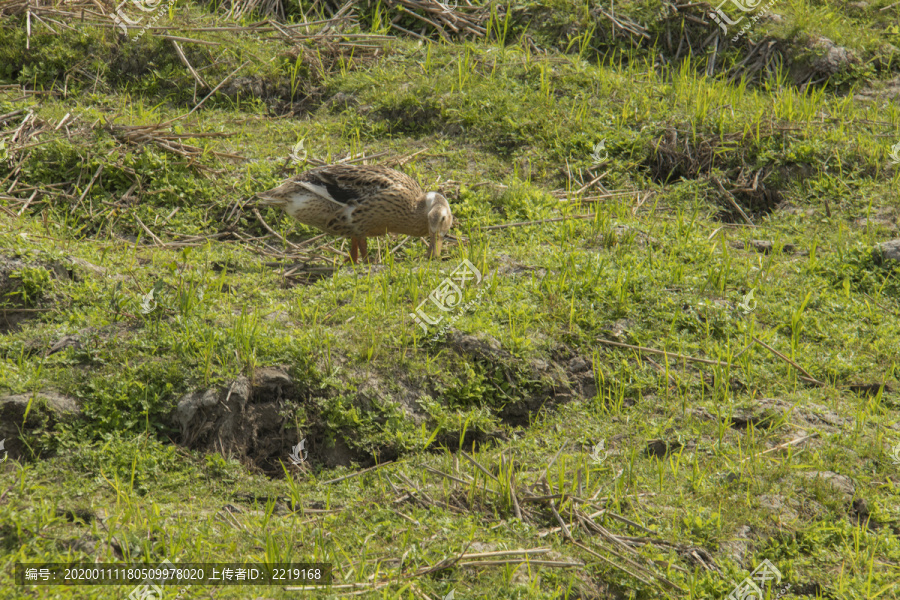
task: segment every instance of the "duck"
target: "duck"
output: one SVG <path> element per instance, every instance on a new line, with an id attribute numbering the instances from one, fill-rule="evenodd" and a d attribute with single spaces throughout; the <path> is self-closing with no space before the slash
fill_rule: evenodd
<path id="1" fill-rule="evenodd" d="M 333 164 L 311 169 L 289 179 L 273 189 L 257 194 L 260 205 L 279 208 L 302 223 L 316 228 L 328 234 L 349 237 L 351 241 L 350 259 L 355 265 L 360 259 L 368 261 L 367 238 L 393 233 L 429 238 L 428 258 L 439 260 L 444 239 L 452 225 L 453 218 L 448 199 L 438 192 L 424 192 L 418 183 L 408 175 L 385 166 Z"/>

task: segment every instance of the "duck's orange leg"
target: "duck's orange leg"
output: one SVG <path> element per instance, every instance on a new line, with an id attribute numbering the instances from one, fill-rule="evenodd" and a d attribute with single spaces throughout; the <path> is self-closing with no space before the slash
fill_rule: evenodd
<path id="1" fill-rule="evenodd" d="M 358 252 L 359 246 L 357 237 L 351 237 L 351 243 L 350 258 L 351 256 L 350 262 L 354 264 L 358 264 Z"/>

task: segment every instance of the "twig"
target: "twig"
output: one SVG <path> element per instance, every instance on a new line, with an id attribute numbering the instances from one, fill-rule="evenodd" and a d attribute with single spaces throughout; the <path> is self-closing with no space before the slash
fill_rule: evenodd
<path id="1" fill-rule="evenodd" d="M 371 467 L 334 479 L 322 482 L 320 483 L 323 485 L 335 483 L 349 479 L 394 463 L 396 461 L 390 461 Z"/>
<path id="2" fill-rule="evenodd" d="M 596 341 L 603 344 L 626 348 L 654 354 L 659 354 L 680 359 L 689 361 L 728 367 L 735 368 L 740 368 L 740 365 L 737 365 L 713 360 L 694 357 L 669 352 L 646 347 L 638 346 L 602 339 L 597 339 Z"/>
<path id="3" fill-rule="evenodd" d="M 181 47 L 175 39 L 171 39 L 173 46 L 174 46 L 179 57 L 182 62 L 188 69 L 191 74 L 200 86 L 204 88 L 209 88 L 209 86 L 197 72 L 189 62 Z"/>
<path id="4" fill-rule="evenodd" d="M 92 178 L 87 186 L 79 198 L 77 204 L 81 205 L 83 201 L 91 189 L 93 185 L 102 172 L 105 165 L 101 163 L 96 170 Z"/>
<path id="5" fill-rule="evenodd" d="M 563 217 L 532 221 L 510 223 L 498 225 L 477 228 L 484 231 L 531 225 L 555 222 L 563 221 L 573 219 L 586 219 L 596 217 L 597 213 L 589 213 L 591 214 L 577 215 L 571 215 Z"/>
<path id="6" fill-rule="evenodd" d="M 204 45 L 216 46 L 220 46 L 222 44 L 219 42 L 215 42 L 206 40 L 202 40 L 168 35 L 158 35 L 157 37 L 174 41 L 180 41 L 188 43 L 194 43 Z"/>
<path id="7" fill-rule="evenodd" d="M 563 441 L 563 442 L 558 450 L 544 469 L 539 477 L 532 483 L 532 487 L 545 478 L 550 469 L 557 459 L 563 450 L 567 445 L 568 441 Z"/>
<path id="8" fill-rule="evenodd" d="M 818 433 L 814 432 L 814 433 L 797 438 L 788 442 L 783 443 L 767 450 L 744 458 L 741 462 L 742 463 L 757 457 L 779 450 L 798 444 L 808 439 L 818 436 Z"/>
<path id="9" fill-rule="evenodd" d="M 604 556 L 596 552 L 585 545 L 572 540 L 572 544 L 582 549 L 616 569 L 620 570 L 634 578 L 649 586 L 654 587 L 654 583 L 628 570 Z"/>
<path id="10" fill-rule="evenodd" d="M 165 126 L 189 116 L 199 108 L 234 75 L 246 66 L 252 62 L 248 60 L 241 65 L 224 78 L 214 89 L 187 113 L 169 120 L 161 124 L 160 127 Z"/>
<path id="11" fill-rule="evenodd" d="M 461 557 L 467 559 L 482 558 L 504 556 L 531 555 L 544 554 L 552 551 L 552 548 L 534 548 L 532 549 L 508 550 L 478 553 L 466 554 Z"/>
<path id="12" fill-rule="evenodd" d="M 134 217 L 137 222 L 140 226 L 157 244 L 161 246 L 167 245 L 159 238 L 145 225 L 137 214 L 135 214 Z"/>
<path id="13" fill-rule="evenodd" d="M 38 189 L 35 189 L 31 195 L 26 201 L 22 208 L 21 208 L 17 214 L 17 216 L 21 216 L 26 210 L 32 201 L 38 193 Z"/>
<path id="14" fill-rule="evenodd" d="M 497 560 L 487 561 L 475 561 L 461 562 L 455 565 L 459 567 L 468 566 L 494 566 L 508 564 L 521 564 L 525 563 L 538 566 L 561 567 L 584 567 L 585 563 L 575 562 L 554 561 L 536 560 L 526 559 Z"/>
<path id="15" fill-rule="evenodd" d="M 549 506 L 551 511 L 558 523 L 565 537 L 570 541 L 574 542 L 574 538 L 573 538 L 569 529 L 566 524 L 557 510 L 555 506 L 555 501 L 549 500 Z"/>
<path id="16" fill-rule="evenodd" d="M 760 340 L 754 336 L 753 340 L 801 372 L 805 377 L 810 382 L 820 386 L 827 387 L 827 384 L 816 379 L 808 372 L 795 362 L 786 356 Z"/>
<path id="17" fill-rule="evenodd" d="M 259 212 L 258 209 L 254 208 L 253 211 L 254 214 L 267 231 L 278 238 L 287 245 L 296 250 L 300 250 L 300 247 L 292 243 L 276 232 L 266 223 L 262 216 Z"/>
<path id="18" fill-rule="evenodd" d="M 499 483 L 498 479 L 477 461 L 471 456 L 464 451 L 460 450 L 461 454 L 474 465 L 486 475 L 496 482 Z"/>
<path id="19" fill-rule="evenodd" d="M 724 188 L 720 181 L 715 177 L 710 176 L 710 180 L 714 182 L 718 188 L 724 195 L 726 199 L 745 221 L 749 225 L 753 226 L 755 225 L 737 203 L 732 194 Z"/>

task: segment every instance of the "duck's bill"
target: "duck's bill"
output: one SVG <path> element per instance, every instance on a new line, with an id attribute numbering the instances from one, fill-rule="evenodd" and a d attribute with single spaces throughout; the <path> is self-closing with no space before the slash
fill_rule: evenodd
<path id="1" fill-rule="evenodd" d="M 442 236 L 435 234 L 430 234 L 429 258 L 435 259 L 439 259 L 441 252 L 443 240 Z"/>
<path id="2" fill-rule="evenodd" d="M 280 207 L 284 206 L 285 202 L 283 199 L 275 198 L 261 194 L 257 194 L 257 204 L 264 206 L 269 206 Z"/>

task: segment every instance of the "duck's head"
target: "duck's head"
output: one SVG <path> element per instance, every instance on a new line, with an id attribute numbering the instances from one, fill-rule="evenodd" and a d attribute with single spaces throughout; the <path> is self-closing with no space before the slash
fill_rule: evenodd
<path id="1" fill-rule="evenodd" d="M 287 207 L 289 198 L 285 184 L 283 184 L 275 188 L 262 192 L 256 194 L 257 204 L 261 206 L 269 206 L 283 209 Z"/>
<path id="2" fill-rule="evenodd" d="M 442 195 L 436 192 L 428 192 L 425 197 L 426 203 L 426 210 L 428 221 L 429 239 L 430 243 L 429 250 L 429 258 L 439 258 L 441 251 L 443 240 L 449 231 L 453 223 L 453 219 L 449 204 L 446 198 Z"/>

